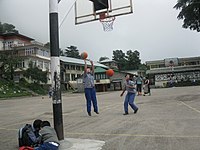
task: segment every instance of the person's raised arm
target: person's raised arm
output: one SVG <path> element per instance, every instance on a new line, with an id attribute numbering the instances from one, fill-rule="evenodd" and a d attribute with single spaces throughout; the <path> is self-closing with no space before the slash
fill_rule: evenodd
<path id="1" fill-rule="evenodd" d="M 84 69 L 84 75 L 87 71 L 87 63 L 85 59 L 84 60 L 84 64 L 85 62 Z"/>
<path id="2" fill-rule="evenodd" d="M 90 60 L 91 66 L 92 66 L 91 71 L 94 76 L 94 64 L 92 60 Z"/>

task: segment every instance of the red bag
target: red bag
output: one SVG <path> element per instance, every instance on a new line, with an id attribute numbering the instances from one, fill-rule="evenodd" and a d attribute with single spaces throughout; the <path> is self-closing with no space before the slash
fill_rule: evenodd
<path id="1" fill-rule="evenodd" d="M 18 149 L 20 150 L 34 150 L 34 148 L 27 146 L 23 146 Z"/>

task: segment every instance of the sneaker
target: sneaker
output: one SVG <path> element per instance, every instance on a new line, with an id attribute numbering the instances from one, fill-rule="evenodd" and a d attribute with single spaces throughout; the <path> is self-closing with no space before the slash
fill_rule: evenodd
<path id="1" fill-rule="evenodd" d="M 91 116 L 91 112 L 88 112 L 88 115 Z"/>
<path id="2" fill-rule="evenodd" d="M 128 115 L 128 112 L 126 112 L 122 115 Z"/>
<path id="3" fill-rule="evenodd" d="M 93 111 L 97 114 L 99 114 L 99 112 L 97 111 Z"/>
<path id="4" fill-rule="evenodd" d="M 138 107 L 134 112 L 134 114 L 136 114 L 138 110 Z"/>

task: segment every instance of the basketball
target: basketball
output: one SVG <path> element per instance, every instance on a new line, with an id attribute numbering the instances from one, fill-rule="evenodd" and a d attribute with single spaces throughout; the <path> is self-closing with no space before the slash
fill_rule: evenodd
<path id="1" fill-rule="evenodd" d="M 82 52 L 81 54 L 81 58 L 84 59 L 85 59 L 89 56 L 88 55 L 86 52 Z"/>
<path id="2" fill-rule="evenodd" d="M 106 71 L 107 76 L 108 76 L 110 77 L 114 75 L 114 71 L 111 69 L 110 69 Z"/>

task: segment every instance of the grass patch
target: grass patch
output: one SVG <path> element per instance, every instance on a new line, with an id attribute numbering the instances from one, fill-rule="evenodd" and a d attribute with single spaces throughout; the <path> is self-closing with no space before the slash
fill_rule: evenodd
<path id="1" fill-rule="evenodd" d="M 42 85 L 35 83 L 29 83 L 24 79 L 22 79 L 24 78 L 20 79 L 19 85 L 22 87 L 23 87 L 34 92 L 35 93 L 36 93 L 40 95 L 46 95 L 48 93 L 46 89 L 45 88 L 44 89 Z"/>
<path id="2" fill-rule="evenodd" d="M 12 82 L 11 82 L 4 80 L 1 79 L 0 82 L 0 98 L 5 98 L 16 97 L 27 96 L 31 95 L 31 93 L 26 91 L 26 90 L 21 89 L 20 87 L 16 85 Z"/>

